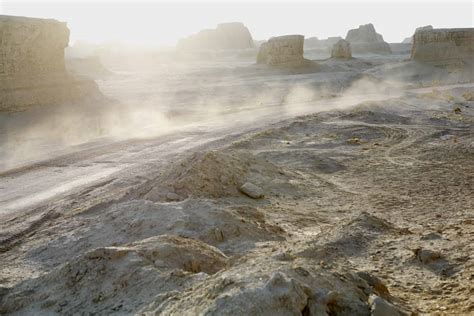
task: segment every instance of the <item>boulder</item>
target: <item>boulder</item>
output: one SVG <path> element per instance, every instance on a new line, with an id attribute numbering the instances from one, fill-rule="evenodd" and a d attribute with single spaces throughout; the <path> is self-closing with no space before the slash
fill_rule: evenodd
<path id="1" fill-rule="evenodd" d="M 264 197 L 264 194 L 262 189 L 258 186 L 250 182 L 247 182 L 238 189 L 244 194 L 254 199 L 259 199 Z"/>
<path id="2" fill-rule="evenodd" d="M 282 36 L 270 38 L 267 42 L 261 45 L 257 58 L 257 63 L 265 64 L 273 66 L 282 65 L 288 65 L 295 66 L 303 64 L 307 61 L 303 58 L 304 36 L 302 35 L 285 35 L 287 36 Z"/>
<path id="3" fill-rule="evenodd" d="M 474 28 L 459 28 L 455 29 L 424 29 L 417 31 L 413 37 L 413 42 L 411 56 L 412 60 L 439 65 L 446 65 L 461 64 L 465 61 L 472 61 L 474 58 Z"/>
<path id="4" fill-rule="evenodd" d="M 331 56 L 332 58 L 341 59 L 351 59 L 352 57 L 351 47 L 349 42 L 345 40 L 341 39 L 336 43 L 334 44 L 332 49 Z"/>
<path id="5" fill-rule="evenodd" d="M 422 263 L 425 264 L 429 264 L 433 262 L 442 258 L 441 254 L 439 252 L 426 249 L 419 248 L 415 250 L 414 251 L 415 255 L 417 259 L 418 260 Z"/>
<path id="6" fill-rule="evenodd" d="M 62 103 L 82 97 L 93 91 L 98 94 L 98 88 L 93 81 L 74 78 L 68 74 L 65 66 L 64 49 L 68 46 L 69 32 L 66 23 L 50 19 L 41 19 L 0 15 L 0 111 L 14 111 L 34 105 L 53 104 Z"/>
<path id="7" fill-rule="evenodd" d="M 203 30 L 198 33 L 181 40 L 178 42 L 177 49 L 183 51 L 229 50 L 239 50 L 256 48 L 251 35 L 247 27 L 243 24 L 239 22 L 235 22 L 233 23 L 223 23 L 218 25 L 216 29 L 207 30 Z"/>
<path id="8" fill-rule="evenodd" d="M 349 30 L 346 36 L 346 40 L 351 44 L 352 52 L 358 54 L 365 54 L 369 53 L 376 54 L 390 54 L 391 52 L 390 45 L 384 41 L 382 35 L 376 33 L 375 29 L 373 24 L 368 24 L 364 25 L 360 25 L 358 29 Z"/>

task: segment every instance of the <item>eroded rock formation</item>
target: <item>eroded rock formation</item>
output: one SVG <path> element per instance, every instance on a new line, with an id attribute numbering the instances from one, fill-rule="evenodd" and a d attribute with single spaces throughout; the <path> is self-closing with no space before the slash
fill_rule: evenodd
<path id="1" fill-rule="evenodd" d="M 0 110 L 17 110 L 33 105 L 37 105 L 61 103 L 84 95 L 91 91 L 98 92 L 94 82 L 72 78 L 66 71 L 64 57 L 64 50 L 69 40 L 69 30 L 65 23 L 54 20 L 7 16 L 0 16 Z"/>
<path id="2" fill-rule="evenodd" d="M 190 51 L 199 50 L 229 50 L 250 49 L 255 47 L 255 45 L 251 35 L 247 27 L 243 24 L 239 22 L 232 23 L 223 23 L 218 25 L 216 29 L 207 30 L 203 30 L 197 33 L 179 41 L 177 46 L 178 50 Z"/>
<path id="3" fill-rule="evenodd" d="M 369 53 L 378 54 L 390 54 L 391 50 L 389 44 L 384 41 L 382 35 L 378 34 L 374 28 L 373 24 L 367 24 L 365 25 L 360 25 L 358 29 L 353 29 L 348 31 L 346 38 L 347 41 L 351 44 L 352 52 L 356 54 L 365 54 Z"/>
<path id="4" fill-rule="evenodd" d="M 0 74 L 4 76 L 27 75 L 31 75 L 47 73 L 61 73 L 65 72 L 64 58 L 64 49 L 68 46 L 69 36 L 69 30 L 65 23 L 52 20 L 33 19 L 20 17 L 0 16 L 0 28 L 1 40 L 0 53 Z"/>
<path id="5" fill-rule="evenodd" d="M 425 29 L 416 32 L 413 38 L 413 43 L 411 57 L 413 60 L 441 65 L 457 64 L 468 60 L 473 61 L 474 57 L 474 28 L 460 28 L 458 29 Z"/>
<path id="6" fill-rule="evenodd" d="M 285 35 L 287 36 L 282 36 L 270 38 L 269 40 L 261 45 L 257 58 L 257 63 L 270 65 L 273 66 L 279 65 L 298 66 L 304 64 L 306 61 L 303 56 L 304 39 L 304 35 Z"/>
<path id="7" fill-rule="evenodd" d="M 342 39 L 340 40 L 334 44 L 332 49 L 331 56 L 332 58 L 343 59 L 348 59 L 352 58 L 352 55 L 350 43 L 347 41 Z"/>

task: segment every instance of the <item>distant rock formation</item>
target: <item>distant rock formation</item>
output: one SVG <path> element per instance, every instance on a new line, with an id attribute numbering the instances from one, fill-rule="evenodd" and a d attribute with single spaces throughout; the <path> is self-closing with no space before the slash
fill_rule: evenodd
<path id="1" fill-rule="evenodd" d="M 412 42 L 412 37 L 408 37 L 406 38 L 400 43 L 405 44 L 411 44 Z"/>
<path id="2" fill-rule="evenodd" d="M 464 61 L 473 61 L 474 57 L 474 28 L 461 28 L 457 29 L 425 29 L 417 31 L 413 38 L 413 43 L 411 55 L 412 59 L 417 61 L 430 63 L 440 65 L 448 65 L 461 63 Z"/>
<path id="3" fill-rule="evenodd" d="M 410 55 L 411 51 L 411 43 L 389 43 L 392 53 L 392 54 L 403 55 Z"/>
<path id="4" fill-rule="evenodd" d="M 77 58 L 66 58 L 66 68 L 69 72 L 77 74 L 82 76 L 86 76 L 92 78 L 104 78 L 112 73 L 104 67 L 99 56 L 89 56 L 91 57 Z"/>
<path id="5" fill-rule="evenodd" d="M 349 42 L 345 40 L 341 39 L 336 43 L 334 44 L 332 49 L 331 56 L 332 58 L 341 59 L 351 59 L 352 57 L 351 47 Z"/>
<path id="6" fill-rule="evenodd" d="M 243 24 L 239 22 L 232 23 L 223 23 L 218 25 L 216 29 L 208 30 L 203 30 L 197 33 L 179 41 L 177 46 L 177 50 L 188 51 L 223 50 L 235 50 L 250 49 L 255 47 L 255 45 L 251 35 L 247 27 Z"/>
<path id="7" fill-rule="evenodd" d="M 73 79 L 66 71 L 64 57 L 64 50 L 69 40 L 69 30 L 66 23 L 51 20 L 21 17 L 2 16 L 0 18 L 0 111 L 9 111 L 23 109 L 32 105 L 55 104 L 80 97 L 92 91 L 98 92 L 97 87 L 93 81 Z"/>
<path id="8" fill-rule="evenodd" d="M 429 25 L 425 26 L 416 28 L 415 33 L 421 31 L 429 30 L 433 30 L 433 26 L 432 25 Z M 404 39 L 402 43 L 408 44 L 412 44 L 413 42 L 413 35 L 410 37 L 408 37 Z"/>
<path id="9" fill-rule="evenodd" d="M 273 66 L 279 65 L 298 66 L 304 64 L 307 60 L 303 58 L 304 35 L 285 35 L 287 36 L 282 36 L 270 38 L 269 40 L 261 45 L 257 58 L 257 63 L 270 65 Z"/>
<path id="10" fill-rule="evenodd" d="M 346 40 L 351 44 L 352 52 L 358 54 L 365 54 L 369 53 L 376 54 L 390 54 L 391 50 L 389 44 L 384 41 L 382 35 L 376 33 L 375 29 L 373 24 L 368 24 L 364 25 L 360 25 L 358 29 L 349 30 L 346 36 Z"/>
<path id="11" fill-rule="evenodd" d="M 342 39 L 342 37 L 330 37 L 326 39 L 319 39 L 316 37 L 312 37 L 305 39 L 304 46 L 305 49 L 309 49 L 324 50 L 331 51 L 334 44 L 338 42 L 338 41 Z"/>
<path id="12" fill-rule="evenodd" d="M 310 49 L 316 47 L 318 47 L 320 43 L 320 41 L 317 37 L 313 36 L 314 37 L 305 38 L 304 43 L 304 49 Z"/>

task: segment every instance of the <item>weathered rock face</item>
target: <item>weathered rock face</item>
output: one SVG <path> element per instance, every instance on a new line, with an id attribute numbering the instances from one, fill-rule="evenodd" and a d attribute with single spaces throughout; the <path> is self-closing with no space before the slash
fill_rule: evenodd
<path id="1" fill-rule="evenodd" d="M 257 58 L 257 63 L 261 63 L 274 66 L 275 65 L 298 65 L 306 61 L 303 56 L 304 39 L 304 35 L 285 35 L 287 36 L 282 36 L 270 38 L 267 42 L 261 45 Z"/>
<path id="2" fill-rule="evenodd" d="M 350 43 L 347 41 L 342 39 L 335 43 L 332 50 L 331 55 L 332 58 L 343 59 L 348 59 L 352 58 L 352 55 Z"/>
<path id="3" fill-rule="evenodd" d="M 64 57 L 64 49 L 68 46 L 69 36 L 69 30 L 65 23 L 60 22 L 53 20 L 49 20 L 4 16 L 0 16 L 0 76 L 34 75 L 48 73 L 60 73 L 65 72 Z"/>
<path id="4" fill-rule="evenodd" d="M 368 53 L 379 54 L 390 54 L 391 50 L 389 44 L 384 41 L 382 35 L 376 33 L 374 26 L 371 24 L 364 25 L 360 25 L 358 29 L 349 30 L 346 36 L 346 40 L 351 43 L 352 52 L 358 54 L 364 54 Z"/>
<path id="5" fill-rule="evenodd" d="M 190 51 L 201 50 L 234 50 L 255 48 L 254 42 L 248 28 L 241 23 L 236 22 L 234 23 L 227 23 L 219 24 L 216 29 L 210 30 L 203 30 L 197 33 L 179 41 L 177 46 L 178 50 Z"/>
<path id="6" fill-rule="evenodd" d="M 90 87 L 97 93 L 96 83 L 89 81 L 77 80 L 70 77 L 65 68 L 64 50 L 69 40 L 69 30 L 65 23 L 54 20 L 50 20 L 22 17 L 0 16 L 0 111 L 22 109 L 28 106 L 59 103 L 86 94 Z"/>
<path id="7" fill-rule="evenodd" d="M 427 29 L 416 32 L 413 38 L 413 43 L 411 57 L 413 60 L 441 65 L 447 65 L 460 63 L 460 62 L 474 59 L 474 28 L 461 28 L 459 29 Z"/>

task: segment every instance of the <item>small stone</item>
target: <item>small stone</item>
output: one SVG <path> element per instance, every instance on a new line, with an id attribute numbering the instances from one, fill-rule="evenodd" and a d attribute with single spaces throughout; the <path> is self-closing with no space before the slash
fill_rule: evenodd
<path id="1" fill-rule="evenodd" d="M 369 304 L 371 308 L 371 315 L 374 316 L 399 316 L 403 315 L 394 305 L 388 302 L 382 298 L 376 295 L 370 295 L 369 300 Z"/>
<path id="2" fill-rule="evenodd" d="M 455 137 L 456 136 L 448 134 L 447 135 L 443 135 L 439 138 L 444 141 L 449 140 Z"/>
<path id="3" fill-rule="evenodd" d="M 180 196 L 173 192 L 169 192 L 171 193 L 167 193 L 166 196 L 167 201 L 178 201 L 182 198 Z"/>
<path id="4" fill-rule="evenodd" d="M 92 303 L 98 303 L 104 300 L 105 297 L 103 293 L 101 292 L 95 297 L 94 297 L 92 301 L 94 302 Z"/>
<path id="5" fill-rule="evenodd" d="M 352 137 L 352 138 L 347 140 L 347 143 L 351 144 L 360 145 L 361 143 L 361 142 L 360 138 L 356 137 Z"/>
<path id="6" fill-rule="evenodd" d="M 254 184 L 250 182 L 246 182 L 243 186 L 241 186 L 239 190 L 244 194 L 251 198 L 255 199 L 259 199 L 264 197 L 263 189 Z"/>
<path id="7" fill-rule="evenodd" d="M 296 259 L 296 257 L 290 253 L 286 252 L 282 252 L 282 253 L 277 254 L 273 257 L 277 260 L 282 261 L 292 261 Z"/>
<path id="8" fill-rule="evenodd" d="M 466 101 L 474 101 L 474 94 L 470 92 L 466 92 L 462 95 L 463 97 Z"/>
<path id="9" fill-rule="evenodd" d="M 224 184 L 227 184 L 229 182 L 229 178 L 227 176 L 223 175 L 221 175 L 220 178 L 220 182 Z"/>
<path id="10" fill-rule="evenodd" d="M 361 272 L 357 272 L 357 276 L 363 279 L 372 287 L 375 292 L 381 296 L 386 298 L 390 295 L 388 289 L 379 278 L 369 273 L 364 271 L 359 271 Z"/>
<path id="11" fill-rule="evenodd" d="M 185 270 L 184 272 L 182 269 L 175 269 L 171 271 L 170 275 L 174 277 L 182 277 L 186 276 Z"/>
<path id="12" fill-rule="evenodd" d="M 422 240 L 431 240 L 440 239 L 443 237 L 439 234 L 434 232 L 430 232 L 432 233 L 429 233 L 421 237 Z"/>
<path id="13" fill-rule="evenodd" d="M 222 231 L 218 228 L 215 228 L 214 231 L 214 233 L 216 240 L 220 241 L 224 241 L 224 235 Z"/>
<path id="14" fill-rule="evenodd" d="M 432 262 L 441 258 L 441 254 L 437 252 L 425 249 L 419 248 L 417 249 L 415 249 L 414 252 L 417 258 L 421 263 L 428 264 Z"/>
<path id="15" fill-rule="evenodd" d="M 325 295 L 324 299 L 324 303 L 327 305 L 332 304 L 336 304 L 341 298 L 341 293 L 340 293 L 336 291 L 330 291 Z"/>
<path id="16" fill-rule="evenodd" d="M 173 184 L 173 188 L 176 190 L 180 190 L 184 188 L 184 183 L 180 182 L 175 183 Z"/>

